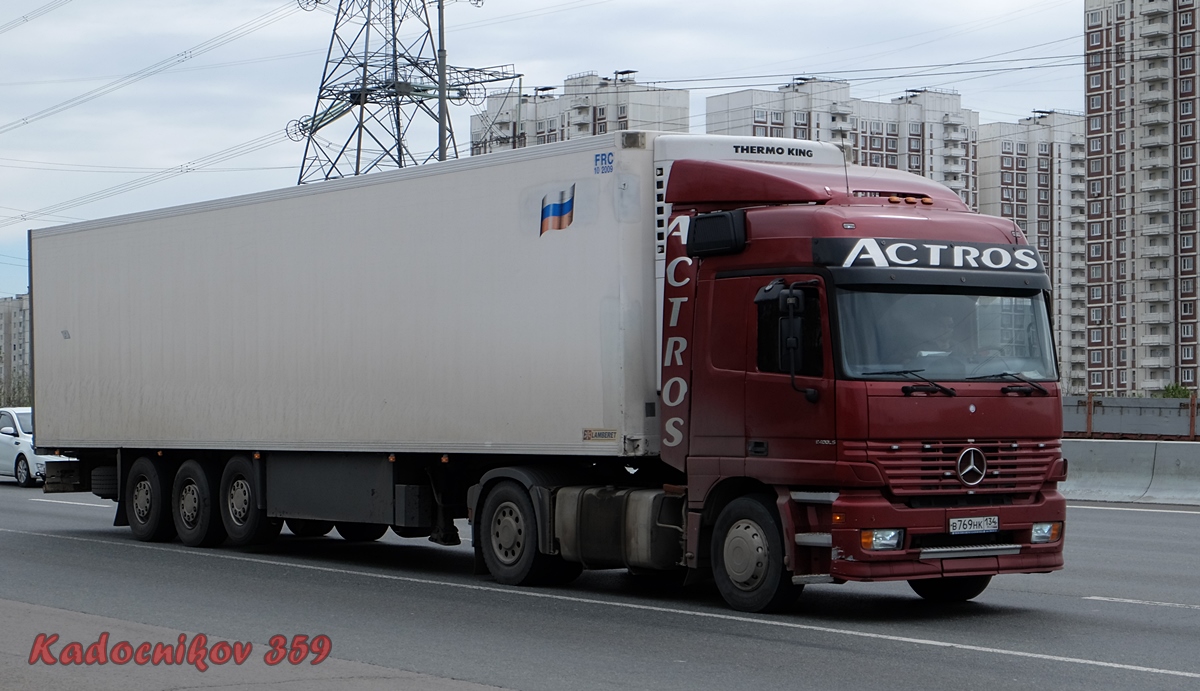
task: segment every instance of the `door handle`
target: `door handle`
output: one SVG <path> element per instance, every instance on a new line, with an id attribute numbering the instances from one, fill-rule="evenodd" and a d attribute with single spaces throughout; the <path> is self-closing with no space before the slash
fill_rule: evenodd
<path id="1" fill-rule="evenodd" d="M 766 456 L 768 453 L 768 442 L 763 440 L 750 440 L 748 444 L 748 454 L 754 456 Z"/>

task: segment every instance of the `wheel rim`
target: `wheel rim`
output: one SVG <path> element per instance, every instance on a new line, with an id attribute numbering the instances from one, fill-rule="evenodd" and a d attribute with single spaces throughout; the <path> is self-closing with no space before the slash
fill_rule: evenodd
<path id="1" fill-rule="evenodd" d="M 725 570 L 730 581 L 738 590 L 751 591 L 760 586 L 767 568 L 769 555 L 766 537 L 761 527 L 753 520 L 743 519 L 736 522 L 729 530 L 724 540 L 723 551 Z"/>
<path id="2" fill-rule="evenodd" d="M 524 520 L 518 507 L 512 502 L 504 502 L 497 507 L 493 517 L 490 534 L 493 553 L 502 564 L 510 566 L 518 561 L 522 555 L 525 543 L 524 528 Z"/>
<path id="3" fill-rule="evenodd" d="M 230 485 L 228 496 L 229 515 L 236 525 L 245 525 L 250 509 L 250 486 L 245 478 L 238 477 Z"/>
<path id="4" fill-rule="evenodd" d="M 190 481 L 180 490 L 179 505 L 178 509 L 180 517 L 187 528 L 191 529 L 195 528 L 198 522 L 200 505 L 200 492 L 195 482 Z"/>
<path id="5" fill-rule="evenodd" d="M 23 458 L 18 460 L 16 471 L 16 478 L 19 483 L 24 484 L 28 482 L 29 476 L 29 472 L 27 462 Z"/>
<path id="6" fill-rule="evenodd" d="M 133 495 L 133 506 L 135 516 L 139 523 L 145 523 L 148 521 L 152 507 L 152 491 L 150 482 L 147 478 L 141 477 L 135 485 Z"/>

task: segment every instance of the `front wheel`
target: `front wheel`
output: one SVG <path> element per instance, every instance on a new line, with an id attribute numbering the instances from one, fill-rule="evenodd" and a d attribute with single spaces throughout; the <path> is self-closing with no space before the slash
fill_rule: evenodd
<path id="1" fill-rule="evenodd" d="M 28 488 L 35 485 L 36 481 L 31 472 L 26 458 L 22 455 L 17 457 L 14 472 L 15 479 L 20 487 Z"/>
<path id="2" fill-rule="evenodd" d="M 992 576 L 961 576 L 926 579 L 909 580 L 908 582 L 913 591 L 924 599 L 932 602 L 945 603 L 965 602 L 971 600 L 981 594 L 988 586 Z"/>
<path id="3" fill-rule="evenodd" d="M 784 565 L 785 553 L 777 513 L 767 497 L 749 496 L 736 499 L 721 511 L 714 527 L 711 549 L 713 574 L 718 589 L 727 603 L 736 610 L 751 612 L 779 611 L 792 604 L 800 594 L 803 586 L 793 585 L 791 575 Z"/>

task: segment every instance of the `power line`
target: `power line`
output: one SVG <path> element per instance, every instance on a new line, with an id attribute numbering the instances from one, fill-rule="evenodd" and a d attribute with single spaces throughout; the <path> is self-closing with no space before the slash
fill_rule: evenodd
<path id="1" fill-rule="evenodd" d="M 54 10 L 72 1 L 73 0 L 54 0 L 20 17 L 0 26 L 0 35 Z"/>
<path id="2" fill-rule="evenodd" d="M 0 135 L 90 101 L 161 72 L 173 66 L 208 52 L 276 22 L 300 10 L 297 4 L 290 2 L 265 14 L 176 55 L 90 91 L 25 117 L 0 126 Z"/>

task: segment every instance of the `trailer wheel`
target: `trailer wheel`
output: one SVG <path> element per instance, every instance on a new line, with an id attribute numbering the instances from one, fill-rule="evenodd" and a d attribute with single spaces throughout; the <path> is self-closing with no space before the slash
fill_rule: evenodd
<path id="1" fill-rule="evenodd" d="M 181 465 L 175 476 L 171 496 L 172 517 L 177 534 L 185 545 L 196 547 L 207 547 L 219 545 L 226 539 L 226 532 L 222 521 L 214 506 L 215 500 L 213 489 L 212 473 L 205 466 L 194 460 L 188 460 Z"/>
<path id="2" fill-rule="evenodd" d="M 389 526 L 385 524 L 379 524 L 348 522 L 338 522 L 335 527 L 338 533 L 343 539 L 349 542 L 370 542 L 378 540 L 387 531 Z"/>
<path id="3" fill-rule="evenodd" d="M 14 470 L 14 476 L 19 486 L 25 488 L 32 487 L 37 483 L 31 472 L 27 460 L 24 455 L 19 455 L 16 459 Z"/>
<path id="4" fill-rule="evenodd" d="M 221 518 L 231 544 L 239 546 L 269 542 L 277 536 L 282 528 L 283 520 L 271 520 L 265 510 L 257 508 L 258 499 L 256 495 L 257 487 L 253 465 L 250 460 L 242 456 L 235 456 L 224 467 L 220 486 L 220 500 Z"/>
<path id="5" fill-rule="evenodd" d="M 533 505 L 528 493 L 521 485 L 511 481 L 503 481 L 494 486 L 487 496 L 483 506 L 479 533 L 484 560 L 489 572 L 498 583 L 509 585 L 566 584 L 579 575 L 581 568 L 575 564 L 569 564 L 556 556 L 538 553 L 538 534 Z"/>
<path id="6" fill-rule="evenodd" d="M 296 536 L 301 537 L 321 537 L 327 535 L 334 527 L 334 523 L 325 521 L 306 519 L 286 519 L 286 527 Z"/>
<path id="7" fill-rule="evenodd" d="M 124 499 L 127 519 L 133 534 L 139 541 L 160 542 L 170 540 L 175 534 L 175 526 L 168 507 L 170 498 L 160 474 L 160 467 L 148 458 L 140 457 L 132 465 L 125 484 Z"/>
<path id="8" fill-rule="evenodd" d="M 946 603 L 952 603 L 969 601 L 982 593 L 989 585 L 992 576 L 964 576 L 908 580 L 910 587 L 922 598 L 931 602 Z"/>
<path id="9" fill-rule="evenodd" d="M 769 499 L 755 496 L 746 496 L 734 500 L 721 511 L 715 524 L 711 548 L 713 574 L 718 589 L 725 600 L 732 608 L 742 611 L 757 612 L 778 611 L 792 604 L 800 594 L 802 586 L 793 585 L 790 572 L 783 566 L 785 553 L 778 519 Z"/>

